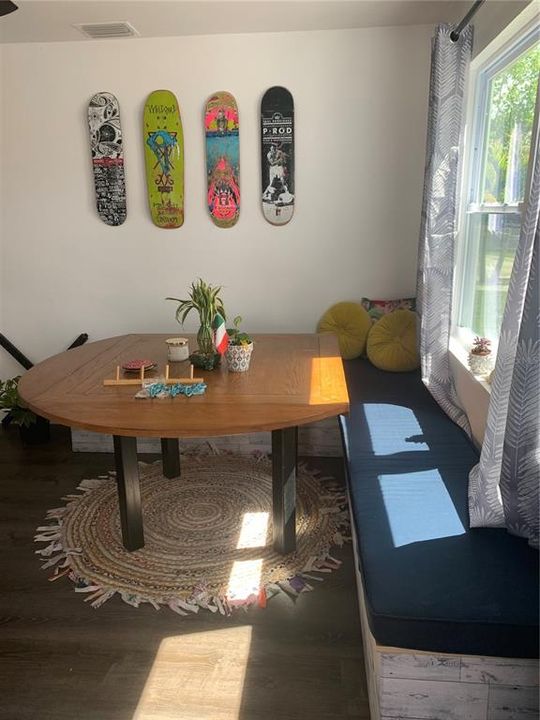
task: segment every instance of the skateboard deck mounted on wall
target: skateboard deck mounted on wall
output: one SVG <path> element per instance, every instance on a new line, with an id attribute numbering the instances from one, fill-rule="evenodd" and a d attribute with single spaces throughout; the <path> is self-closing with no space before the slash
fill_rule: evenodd
<path id="1" fill-rule="evenodd" d="M 274 86 L 266 91 L 261 102 L 261 160 L 262 182 L 262 210 L 267 221 L 275 225 L 283 225 L 291 220 L 294 210 L 294 104 L 292 94 L 284 87 Z"/>
<path id="2" fill-rule="evenodd" d="M 149 204 L 152 220 L 159 228 L 178 228 L 184 223 L 184 147 L 182 126 L 177 99 L 173 93 L 167 90 L 156 90 L 148 96 L 144 110 L 144 140 L 146 173 Z"/>
<path id="3" fill-rule="evenodd" d="M 113 226 L 121 225 L 125 221 L 127 213 L 122 135 L 119 106 L 118 102 L 115 96 L 107 92 L 96 93 L 91 99 L 88 108 L 88 119 L 97 211 L 99 216 L 104 223 Z"/>
<path id="4" fill-rule="evenodd" d="M 240 209 L 239 156 L 239 121 L 237 105 L 233 96 L 227 92 L 217 92 L 208 99 L 205 112 L 206 153 L 207 175 L 207 200 L 209 211 L 213 221 L 218 227 L 225 228 L 234 226 L 238 220 Z"/>

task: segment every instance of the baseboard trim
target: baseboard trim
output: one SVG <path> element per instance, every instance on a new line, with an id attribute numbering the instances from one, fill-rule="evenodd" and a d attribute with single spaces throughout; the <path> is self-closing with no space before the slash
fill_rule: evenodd
<path id="1" fill-rule="evenodd" d="M 309 456 L 342 457 L 343 453 L 337 418 L 328 419 L 299 428 L 298 450 L 299 455 Z M 257 451 L 267 453 L 271 452 L 271 436 L 269 431 L 249 434 L 202 438 L 181 439 L 181 446 L 187 448 L 200 445 L 206 442 L 216 449 L 233 451 L 242 454 L 247 454 Z M 112 436 L 72 428 L 72 449 L 76 452 L 113 452 Z M 137 448 L 139 453 L 160 453 L 160 438 L 137 438 Z"/>

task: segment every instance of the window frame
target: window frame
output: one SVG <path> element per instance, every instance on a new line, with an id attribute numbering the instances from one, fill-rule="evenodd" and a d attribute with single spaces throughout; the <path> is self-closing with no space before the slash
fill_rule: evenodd
<path id="1" fill-rule="evenodd" d="M 471 327 L 472 323 L 467 324 L 461 320 L 468 314 L 470 320 L 475 308 L 467 306 L 467 294 L 476 277 L 477 251 L 475 242 L 468 235 L 471 214 L 511 214 L 522 216 L 524 203 L 479 203 L 482 188 L 484 159 L 487 146 L 486 135 L 489 120 L 487 111 L 490 99 L 489 84 L 497 74 L 540 40 L 540 21 L 536 17 L 514 32 L 506 42 L 472 61 L 467 94 L 467 107 L 464 137 L 464 152 L 461 170 L 461 186 L 455 263 L 452 323 L 452 337 L 461 346 L 469 347 L 475 335 Z M 538 120 L 539 105 L 538 94 L 535 109 L 535 125 Z M 492 349 L 496 352 L 499 338 L 492 338 Z M 527 182 L 525 197 L 529 194 Z M 530 181 L 530 159 L 528 178 Z"/>

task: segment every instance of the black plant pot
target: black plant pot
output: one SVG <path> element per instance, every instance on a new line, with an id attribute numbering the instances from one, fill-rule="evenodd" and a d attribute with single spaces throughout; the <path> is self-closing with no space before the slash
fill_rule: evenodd
<path id="1" fill-rule="evenodd" d="M 50 421 L 38 415 L 36 421 L 27 427 L 20 426 L 19 429 L 22 442 L 26 445 L 37 445 L 46 443 L 50 441 Z"/>

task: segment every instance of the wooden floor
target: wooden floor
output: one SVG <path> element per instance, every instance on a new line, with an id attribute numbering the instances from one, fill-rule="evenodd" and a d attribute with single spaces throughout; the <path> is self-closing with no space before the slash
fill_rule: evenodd
<path id="1" fill-rule="evenodd" d="M 206 614 L 182 618 L 169 611 L 143 607 L 135 609 L 115 598 L 96 611 L 86 605 L 72 590 L 68 581 L 49 582 L 34 553 L 33 533 L 48 508 L 59 506 L 61 496 L 73 490 L 83 478 L 96 476 L 112 468 L 112 456 L 105 454 L 72 454 L 66 429 L 53 427 L 53 443 L 37 448 L 22 448 L 16 430 L 0 431 L 0 720 L 286 720 L 340 720 L 348 718 L 369 718 L 352 556 L 350 545 L 338 555 L 344 560 L 343 568 L 294 603 L 286 596 L 272 598 L 266 610 L 255 609 L 226 618 Z M 318 458 L 312 463 L 326 472 L 342 476 L 341 461 Z"/>

